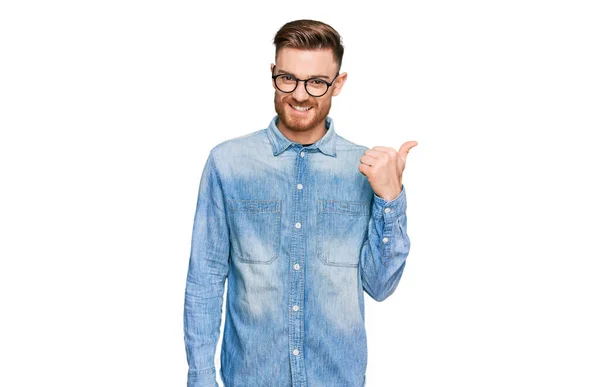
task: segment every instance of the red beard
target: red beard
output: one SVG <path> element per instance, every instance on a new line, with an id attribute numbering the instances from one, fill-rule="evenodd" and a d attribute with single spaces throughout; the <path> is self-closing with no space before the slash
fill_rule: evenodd
<path id="1" fill-rule="evenodd" d="M 316 103 L 315 99 L 311 97 L 309 100 L 303 103 L 296 103 L 290 95 L 281 99 L 278 98 L 278 92 L 275 92 L 275 96 L 274 100 L 276 113 L 277 113 L 280 121 L 286 129 L 293 131 L 307 131 L 313 129 L 324 122 L 331 108 L 331 98 L 323 98 L 319 100 L 322 104 Z M 295 106 L 312 107 L 309 111 L 305 113 L 296 114 L 291 110 L 293 109 L 290 104 Z"/>

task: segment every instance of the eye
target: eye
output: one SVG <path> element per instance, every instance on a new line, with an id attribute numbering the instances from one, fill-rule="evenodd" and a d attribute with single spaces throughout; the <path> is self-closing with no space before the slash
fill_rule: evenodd
<path id="1" fill-rule="evenodd" d="M 286 81 L 292 81 L 296 79 L 293 76 L 289 75 L 284 75 L 280 77 L 282 78 L 282 79 Z"/>
<path id="2" fill-rule="evenodd" d="M 310 82 L 311 84 L 316 85 L 323 85 L 326 83 L 323 80 L 319 79 L 311 79 Z"/>

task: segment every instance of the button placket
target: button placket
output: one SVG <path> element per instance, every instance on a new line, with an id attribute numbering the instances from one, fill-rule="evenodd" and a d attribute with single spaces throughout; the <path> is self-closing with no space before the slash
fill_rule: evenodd
<path id="1" fill-rule="evenodd" d="M 303 314 L 305 278 L 304 277 L 304 270 L 301 270 L 306 255 L 305 246 L 306 233 L 303 227 L 306 221 L 307 211 L 305 199 L 303 195 L 305 192 L 302 182 L 306 167 L 306 158 L 307 154 L 302 149 L 296 158 L 294 176 L 296 180 L 296 184 L 293 196 L 292 217 L 295 221 L 292 236 L 292 248 L 290 251 L 290 259 L 293 259 L 290 269 L 291 273 L 290 278 L 291 279 L 289 297 L 289 345 L 288 349 L 292 368 L 292 381 L 294 385 L 303 386 L 306 382 L 304 377 L 305 371 L 304 357 L 300 355 L 300 351 L 304 343 L 304 318 Z"/>

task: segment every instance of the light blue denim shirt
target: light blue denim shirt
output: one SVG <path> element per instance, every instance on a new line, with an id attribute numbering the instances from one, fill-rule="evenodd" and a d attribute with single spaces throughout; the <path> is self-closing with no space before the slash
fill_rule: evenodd
<path id="1" fill-rule="evenodd" d="M 276 115 L 267 128 L 222 142 L 211 149 L 202 172 L 192 234 L 191 252 L 186 284 L 184 310 L 184 337 L 189 368 L 188 387 L 218 386 L 214 358 L 220 332 L 224 286 L 228 278 L 226 314 L 222 344 L 220 376 L 225 387 L 360 387 L 366 385 L 367 348 L 363 290 L 375 300 L 383 301 L 395 291 L 403 272 L 410 245 L 406 229 L 406 197 L 404 186 L 397 197 L 389 202 L 374 194 L 367 179 L 358 169 L 360 158 L 368 148 L 354 143 L 336 134 L 331 117 L 326 118 L 327 133 L 310 147 L 291 141 L 278 130 Z"/>

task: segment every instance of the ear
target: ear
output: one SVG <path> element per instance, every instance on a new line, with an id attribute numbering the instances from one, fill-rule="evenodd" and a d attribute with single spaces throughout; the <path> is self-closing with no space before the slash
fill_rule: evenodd
<path id="1" fill-rule="evenodd" d="M 270 67 L 270 72 L 271 76 L 273 74 L 273 70 L 275 66 L 272 62 L 271 64 Z M 276 88 L 273 78 L 272 80 L 272 86 L 275 90 Z"/>
<path id="2" fill-rule="evenodd" d="M 332 95 L 336 96 L 340 93 L 343 86 L 347 78 L 347 73 L 345 72 L 340 74 L 339 74 L 334 83 L 332 86 L 333 90 Z"/>

